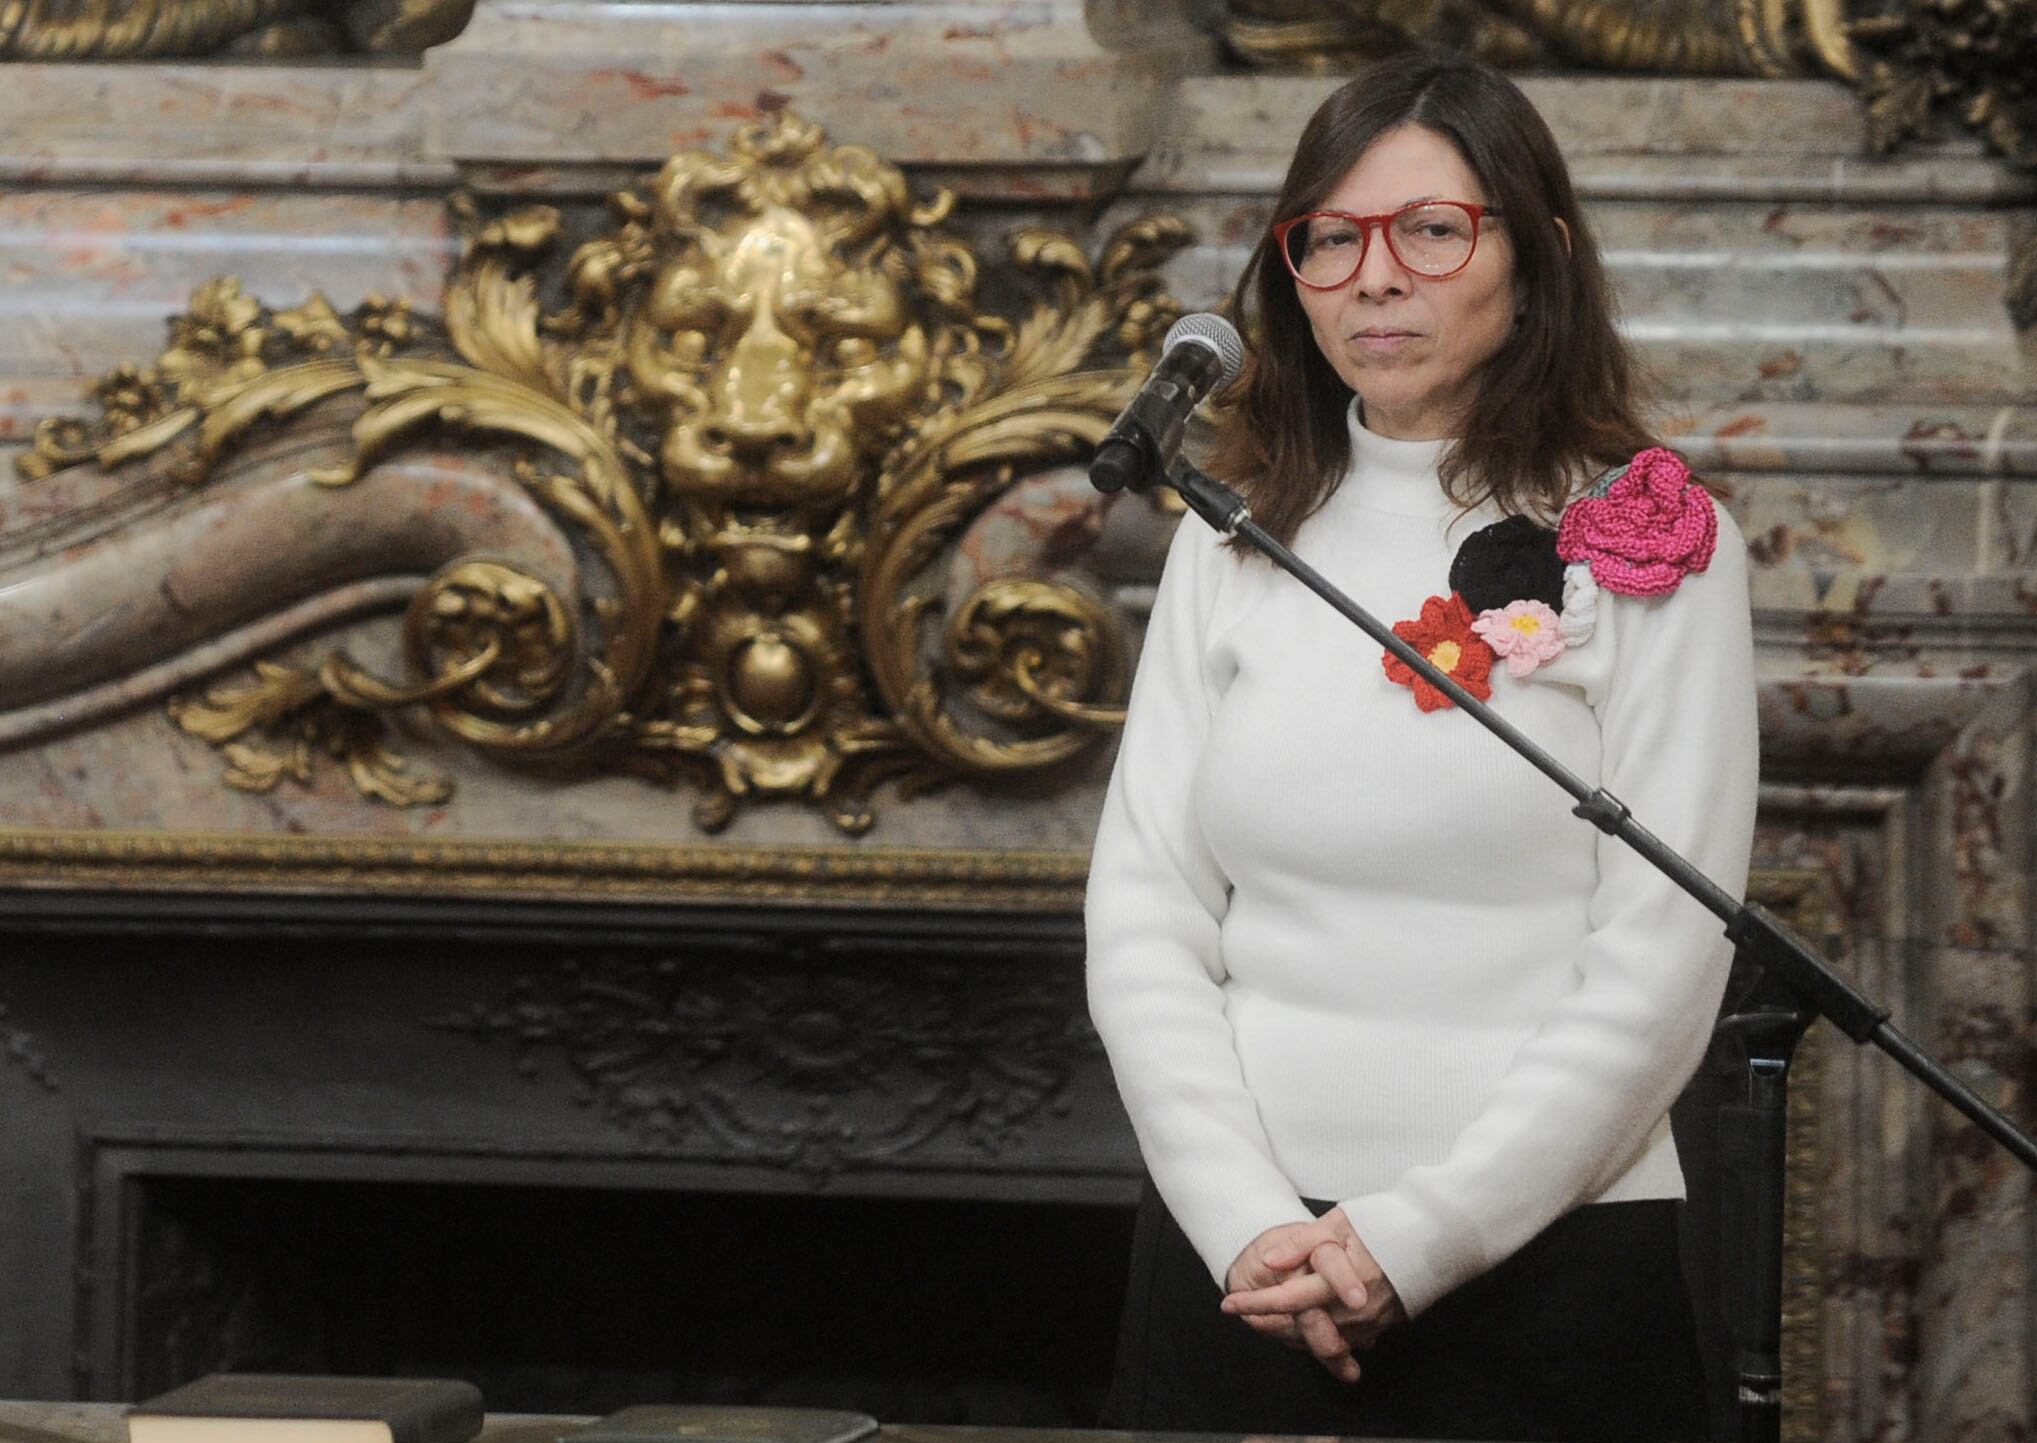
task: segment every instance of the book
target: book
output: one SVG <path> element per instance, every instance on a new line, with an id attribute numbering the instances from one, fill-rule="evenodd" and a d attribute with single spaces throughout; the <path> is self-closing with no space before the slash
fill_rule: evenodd
<path id="1" fill-rule="evenodd" d="M 449 1380 L 341 1377 L 216 1373 L 139 1403 L 127 1417 L 129 1443 L 462 1443 L 479 1432 L 484 1421 L 481 1394 L 472 1384 Z"/>
<path id="2" fill-rule="evenodd" d="M 702 1405 L 640 1405 L 622 1409 L 580 1429 L 560 1434 L 560 1443 L 673 1443 L 673 1439 L 694 1443 L 854 1443 L 878 1432 L 878 1420 L 858 1412 L 817 1409 Z"/>

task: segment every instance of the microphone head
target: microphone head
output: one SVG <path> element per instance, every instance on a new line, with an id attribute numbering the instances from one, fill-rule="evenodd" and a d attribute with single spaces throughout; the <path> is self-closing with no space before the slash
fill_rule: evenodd
<path id="1" fill-rule="evenodd" d="M 1163 355 L 1180 344 L 1189 343 L 1205 346 L 1215 353 L 1221 365 L 1221 374 L 1207 394 L 1213 395 L 1225 389 L 1240 373 L 1244 359 L 1244 346 L 1239 332 L 1227 319 L 1214 313 L 1200 312 L 1182 316 L 1170 328 L 1163 339 L 1161 350 Z"/>

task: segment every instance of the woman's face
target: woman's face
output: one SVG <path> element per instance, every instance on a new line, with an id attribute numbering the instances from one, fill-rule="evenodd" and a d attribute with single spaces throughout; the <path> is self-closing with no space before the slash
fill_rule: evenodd
<path id="1" fill-rule="evenodd" d="M 1330 291 L 1295 285 L 1318 347 L 1338 375 L 1362 398 L 1365 424 L 1373 433 L 1397 439 L 1437 439 L 1455 436 L 1478 388 L 1480 368 L 1503 346 L 1515 319 L 1512 249 L 1503 224 L 1488 216 L 1480 226 L 1473 255 L 1464 269 L 1444 280 L 1413 274 L 1395 258 L 1377 226 L 1370 229 L 1362 263 L 1349 283 Z M 1417 200 L 1454 200 L 1483 205 L 1491 201 L 1452 142 L 1434 131 L 1410 122 L 1378 138 L 1317 208 L 1364 216 L 1385 214 Z"/>

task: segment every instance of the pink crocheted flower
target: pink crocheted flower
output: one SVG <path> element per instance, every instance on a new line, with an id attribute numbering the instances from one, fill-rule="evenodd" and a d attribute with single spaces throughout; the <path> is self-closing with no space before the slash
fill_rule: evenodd
<path id="1" fill-rule="evenodd" d="M 1653 596 L 1674 592 L 1686 574 L 1707 569 L 1717 541 L 1717 517 L 1713 501 L 1675 454 L 1660 447 L 1641 451 L 1603 497 L 1587 497 L 1571 504 L 1560 519 L 1557 552 L 1564 562 L 1587 562 L 1601 588 L 1628 595 Z"/>
<path id="2" fill-rule="evenodd" d="M 1496 654 L 1506 660 L 1508 674 L 1517 679 L 1525 678 L 1540 666 L 1562 654 L 1567 644 L 1561 630 L 1558 614 L 1542 600 L 1525 599 L 1515 601 L 1502 608 L 1486 610 L 1472 624 L 1472 630 L 1486 640 Z"/>

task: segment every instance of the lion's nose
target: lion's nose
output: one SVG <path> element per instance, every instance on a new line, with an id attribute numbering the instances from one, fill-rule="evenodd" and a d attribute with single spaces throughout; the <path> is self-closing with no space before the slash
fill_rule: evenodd
<path id="1" fill-rule="evenodd" d="M 774 451 L 797 451 L 810 442 L 811 432 L 788 417 L 779 415 L 751 419 L 738 416 L 725 416 L 702 430 L 703 443 L 718 454 L 753 457 L 766 455 Z"/>

